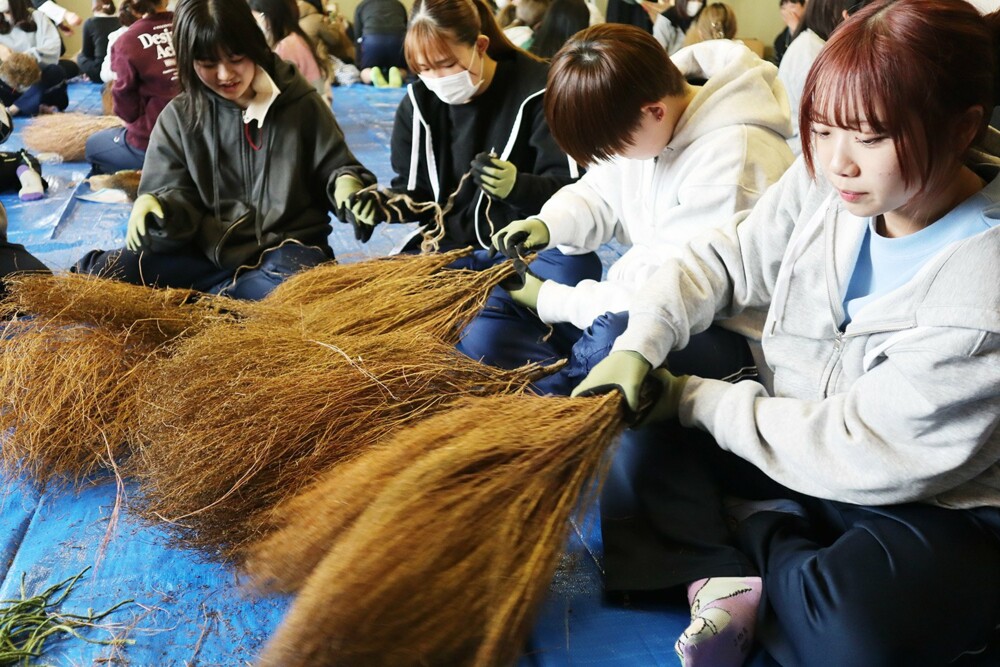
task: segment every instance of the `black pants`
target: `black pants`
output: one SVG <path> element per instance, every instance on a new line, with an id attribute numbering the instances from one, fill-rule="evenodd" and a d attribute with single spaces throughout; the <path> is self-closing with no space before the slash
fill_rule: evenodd
<path id="1" fill-rule="evenodd" d="M 758 628 L 758 641 L 784 667 L 949 665 L 968 653 L 982 650 L 994 637 L 1000 621 L 1000 509 L 951 510 L 920 504 L 868 507 L 806 497 L 781 487 L 745 461 L 718 448 L 709 435 L 674 424 L 629 432 L 617 457 L 627 463 L 618 467 L 617 494 L 601 498 L 608 588 L 620 590 L 670 589 L 702 577 L 762 575 L 765 601 Z M 758 512 L 738 522 L 725 518 L 723 499 L 734 496 L 752 499 L 789 498 L 799 503 L 805 516 L 773 511 Z"/>
<path id="2" fill-rule="evenodd" d="M 11 274 L 29 272 L 51 273 L 50 269 L 39 260 L 28 252 L 23 245 L 8 243 L 5 237 L 0 242 L 0 277 L 4 279 Z M 0 300 L 8 296 L 5 281 L 0 278 Z"/>
<path id="3" fill-rule="evenodd" d="M 236 270 L 219 268 L 207 258 L 201 250 L 193 247 L 173 253 L 138 252 L 126 249 L 108 251 L 92 250 L 71 268 L 72 272 L 93 274 L 134 284 L 158 287 L 184 288 L 241 299 L 260 300 L 284 280 L 294 273 L 332 259 L 332 251 L 327 247 L 307 246 L 291 240 L 281 245 L 264 251 L 257 265 Z"/>

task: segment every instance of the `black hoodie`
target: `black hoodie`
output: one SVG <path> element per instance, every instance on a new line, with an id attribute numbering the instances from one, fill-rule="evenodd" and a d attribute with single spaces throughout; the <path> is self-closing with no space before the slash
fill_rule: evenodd
<path id="1" fill-rule="evenodd" d="M 280 92 L 267 113 L 262 127 L 244 125 L 240 107 L 210 92 L 202 122 L 197 123 L 190 93 L 180 94 L 164 108 L 152 133 L 138 193 L 154 195 L 164 207 L 165 219 L 162 229 L 148 230 L 152 252 L 169 252 L 194 244 L 219 268 L 230 269 L 255 264 L 262 252 L 289 239 L 327 248 L 335 179 L 340 175 L 351 172 L 367 185 L 375 182 L 375 177 L 359 163 L 349 149 L 330 107 L 294 67 L 274 56 L 272 77 Z"/>
<path id="2" fill-rule="evenodd" d="M 444 205 L 479 152 L 494 150 L 498 157 L 514 163 L 518 170 L 515 186 L 506 200 L 495 199 L 490 203 L 470 177 L 463 185 L 445 222 L 447 232 L 441 248 L 471 245 L 487 247 L 491 232 L 500 229 L 512 221 L 536 214 L 551 195 L 574 179 L 576 166 L 559 148 L 552 137 L 545 119 L 543 99 L 548 66 L 518 53 L 514 57 L 498 60 L 496 72 L 489 88 L 466 104 L 450 105 L 443 102 L 420 81 L 412 84 L 397 110 L 391 142 L 391 163 L 397 175 L 392 181 L 392 189 L 406 194 L 418 202 L 434 201 Z M 428 167 L 428 132 L 438 186 L 436 195 Z M 414 103 L 419 113 L 414 133 Z M 485 216 L 488 203 L 492 230 Z M 410 171 L 415 162 L 416 174 Z"/>

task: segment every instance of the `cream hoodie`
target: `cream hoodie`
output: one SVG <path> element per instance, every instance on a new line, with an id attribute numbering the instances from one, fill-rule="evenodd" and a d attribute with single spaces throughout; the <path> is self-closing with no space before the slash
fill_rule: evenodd
<path id="1" fill-rule="evenodd" d="M 673 138 L 657 158 L 646 160 L 615 159 L 593 166 L 582 179 L 559 190 L 542 208 L 538 216 L 549 228 L 551 244 L 570 254 L 592 251 L 613 238 L 631 247 L 610 269 L 604 282 L 584 281 L 573 288 L 546 280 L 539 292 L 538 316 L 547 323 L 569 322 L 582 329 L 603 313 L 629 311 L 636 290 L 667 258 L 677 256 L 690 239 L 727 221 L 736 212 L 750 209 L 768 186 L 777 181 L 794 159 L 785 142 L 791 131 L 787 101 L 774 66 L 758 58 L 744 45 L 726 40 L 710 40 L 681 50 L 671 58 L 686 77 L 707 79 L 677 123 Z"/>

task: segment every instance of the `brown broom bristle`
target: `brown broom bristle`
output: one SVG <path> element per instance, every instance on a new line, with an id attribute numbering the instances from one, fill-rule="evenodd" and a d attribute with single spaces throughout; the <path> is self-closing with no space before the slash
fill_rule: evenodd
<path id="1" fill-rule="evenodd" d="M 306 580 L 288 614 L 260 660 L 260 665 L 285 667 L 341 665 L 503 665 L 515 662 L 564 549 L 571 515 L 595 497 L 609 458 L 609 449 L 623 425 L 619 394 L 584 398 L 501 396 L 463 401 L 450 410 L 400 432 L 375 453 L 330 471 L 321 481 L 330 498 L 312 497 L 333 507 L 298 516 L 257 550 L 249 564 L 258 578 L 309 565 L 282 558 L 285 547 L 300 539 L 328 541 L 331 535 L 315 518 L 328 518 L 345 506 L 348 518 L 338 523 L 330 547 Z M 380 481 L 359 496 L 344 497 L 358 488 L 357 475 L 369 475 Z"/>
<path id="2" fill-rule="evenodd" d="M 90 185 L 91 189 L 95 191 L 106 188 L 119 190 L 125 193 L 129 200 L 134 202 L 138 195 L 138 190 L 141 179 L 141 170 L 123 170 L 117 171 L 111 174 L 96 174 L 88 177 L 87 181 Z"/>
<path id="3" fill-rule="evenodd" d="M 507 262 L 481 271 L 451 269 L 424 276 L 393 275 L 379 281 L 362 284 L 309 304 L 308 308 L 298 310 L 296 318 L 303 331 L 325 336 L 354 335 L 378 335 L 406 330 L 420 330 L 452 344 L 457 343 L 463 329 L 482 309 L 493 287 L 514 271 L 512 264 Z"/>
<path id="4" fill-rule="evenodd" d="M 470 247 L 449 252 L 412 255 L 407 254 L 373 259 L 347 264 L 328 262 L 293 275 L 275 288 L 263 301 L 283 305 L 291 303 L 300 306 L 324 299 L 345 289 L 372 283 L 377 284 L 396 276 L 401 277 L 409 276 L 416 279 L 434 274 L 453 262 L 470 254 Z"/>
<path id="5" fill-rule="evenodd" d="M 111 332 L 99 328 L 15 320 L 6 324 L 0 343 L 0 427 L 6 434 L 0 454 L 4 473 L 12 477 L 27 473 L 42 485 L 53 482 L 79 485 L 99 467 L 110 467 L 109 455 L 119 457 L 127 454 L 126 436 L 137 408 L 136 393 L 142 366 L 148 362 L 154 347 L 123 331 Z"/>
<path id="6" fill-rule="evenodd" d="M 327 340 L 303 336 L 298 330 L 252 320 L 241 325 L 217 325 L 178 343 L 171 358 L 159 363 L 144 385 L 144 406 L 137 431 L 139 455 L 132 458 L 131 472 L 140 479 L 139 513 L 148 519 L 169 521 L 185 545 L 230 557 L 267 527 L 266 511 L 313 482 L 320 473 L 376 444 L 407 422 L 437 413 L 454 397 L 519 391 L 548 371 L 535 366 L 509 371 L 488 367 L 466 358 L 441 341 L 409 331 L 383 336 L 346 336 Z"/>
<path id="7" fill-rule="evenodd" d="M 123 121 L 115 115 L 99 115 L 72 112 L 37 116 L 23 131 L 23 143 L 33 153 L 55 153 L 61 155 L 64 161 L 73 162 L 85 162 L 85 148 L 87 140 L 94 132 L 123 125 Z"/>
<path id="8" fill-rule="evenodd" d="M 201 329 L 216 321 L 230 321 L 240 315 L 260 310 L 260 305 L 208 295 L 185 289 L 161 289 L 135 285 L 90 275 L 64 272 L 52 275 L 42 274 L 18 274 L 7 279 L 8 296 L 0 305 L 0 317 L 10 317 L 24 314 L 67 324 L 88 324 L 103 327 L 110 331 L 126 331 L 149 342 L 166 342 Z"/>

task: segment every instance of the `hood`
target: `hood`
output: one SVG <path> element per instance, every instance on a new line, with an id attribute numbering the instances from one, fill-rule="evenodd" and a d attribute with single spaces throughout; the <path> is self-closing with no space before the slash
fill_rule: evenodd
<path id="1" fill-rule="evenodd" d="M 742 43 L 726 40 L 708 40 L 679 50 L 670 58 L 686 78 L 707 80 L 681 117 L 669 146 L 675 150 L 681 150 L 696 139 L 717 129 L 735 125 L 755 125 L 774 132 L 786 139 L 793 136 L 787 97 L 784 87 L 777 78 L 777 67 L 760 59 Z"/>

